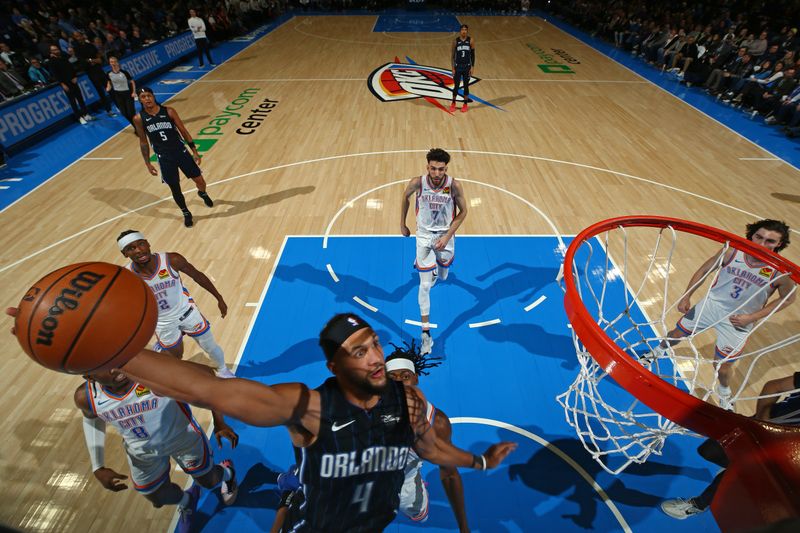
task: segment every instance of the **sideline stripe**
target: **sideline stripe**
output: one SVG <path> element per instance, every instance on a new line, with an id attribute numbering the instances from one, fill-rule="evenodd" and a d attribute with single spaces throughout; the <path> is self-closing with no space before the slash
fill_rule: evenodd
<path id="1" fill-rule="evenodd" d="M 377 312 L 378 310 L 377 308 L 369 304 L 357 296 L 353 296 L 353 300 L 355 301 L 367 309 L 368 309 L 373 312 Z"/>
<path id="2" fill-rule="evenodd" d="M 535 301 L 524 308 L 524 311 L 528 312 L 539 305 L 547 299 L 546 296 L 542 295 Z"/>
<path id="3" fill-rule="evenodd" d="M 469 328 L 476 328 L 483 327 L 496 324 L 501 323 L 501 321 L 498 317 L 494 319 L 482 322 L 472 323 L 469 324 Z"/>
<path id="4" fill-rule="evenodd" d="M 424 325 L 422 322 L 408 319 L 404 319 L 404 323 L 420 327 L 423 327 Z M 428 323 L 428 327 L 431 329 L 435 329 L 438 328 L 438 325 L 434 323 Z"/>
<path id="5" fill-rule="evenodd" d="M 562 450 L 543 438 L 531 432 L 513 425 L 504 422 L 491 419 L 474 417 L 450 417 L 451 423 L 456 424 L 462 423 L 469 424 L 477 424 L 495 427 L 507 430 L 518 434 L 542 445 L 546 450 L 550 451 L 575 470 L 595 491 L 610 510 L 611 512 L 618 521 L 624 532 L 631 533 L 632 530 L 614 503 L 600 485 L 574 460 Z"/>
<path id="6" fill-rule="evenodd" d="M 335 283 L 339 283 L 339 279 L 336 275 L 330 263 L 329 263 L 325 265 L 331 277 L 334 281 Z"/>

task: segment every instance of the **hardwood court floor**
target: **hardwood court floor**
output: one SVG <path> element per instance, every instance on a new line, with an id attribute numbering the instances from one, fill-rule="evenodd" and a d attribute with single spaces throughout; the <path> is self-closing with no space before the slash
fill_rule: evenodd
<path id="1" fill-rule="evenodd" d="M 331 231 L 343 234 L 396 234 L 402 182 L 424 171 L 426 150 L 437 145 L 453 151 L 450 174 L 479 182 L 465 185 L 471 208 L 461 234 L 525 234 L 554 232 L 547 220 L 504 191 L 509 191 L 538 207 L 562 234 L 573 234 L 601 218 L 643 212 L 687 218 L 739 232 L 757 216 L 778 218 L 799 225 L 797 205 L 774 199 L 798 180 L 797 170 L 781 161 L 740 160 L 768 156 L 763 150 L 537 17 L 459 17 L 469 25 L 477 44 L 477 82 L 471 92 L 503 110 L 475 104 L 468 113 L 447 114 L 423 99 L 383 104 L 367 89 L 366 78 L 376 67 L 406 56 L 423 65 L 449 68 L 450 34 L 372 33 L 375 16 L 295 17 L 169 101 L 176 108 L 194 136 L 218 141 L 205 153 L 203 168 L 215 206 L 207 210 L 193 192 L 187 194 L 197 225 L 185 230 L 165 186 L 146 173 L 135 137 L 128 130 L 100 146 L 91 157 L 122 157 L 114 161 L 79 161 L 4 212 L 0 285 L 6 304 L 15 304 L 32 282 L 57 267 L 90 259 L 122 263 L 114 238 L 128 227 L 143 231 L 155 250 L 177 250 L 212 278 L 229 305 L 229 317 L 220 321 L 212 298 L 189 281 L 198 304 L 212 320 L 215 335 L 232 363 L 242 343 L 254 309 L 244 304 L 258 300 L 285 234 L 322 234 L 338 209 L 348 206 Z M 0 350 L 0 398 L 7 434 L 0 447 L 0 522 L 29 531 L 163 531 L 172 519 L 173 509 L 154 509 L 132 490 L 112 495 L 92 479 L 72 393 L 80 378 L 47 372 L 31 363 L 9 336 Z M 580 63 L 570 65 L 575 74 L 548 74 L 539 69 L 535 50 L 561 50 Z M 684 267 L 673 274 L 675 287 L 682 287 L 709 251 L 687 249 Z M 111 434 L 107 444 L 107 464 L 127 473 L 119 439 Z M 248 125 L 246 112 L 267 99 L 278 103 L 257 127 Z M 778 321 L 795 332 L 800 322 L 800 304 L 780 314 Z M 755 381 L 776 377 L 794 370 L 787 356 Z M 789 259 L 800 261 L 800 243 L 784 252 Z M 377 190 L 348 205 L 355 196 L 393 181 L 398 183 Z M 188 344 L 187 356 L 203 360 L 194 344 Z"/>

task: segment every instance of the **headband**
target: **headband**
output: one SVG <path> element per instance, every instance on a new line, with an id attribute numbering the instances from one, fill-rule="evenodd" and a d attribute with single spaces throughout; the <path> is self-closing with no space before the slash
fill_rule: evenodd
<path id="1" fill-rule="evenodd" d="M 343 314 L 333 318 L 326 327 L 320 337 L 319 343 L 323 350 L 327 359 L 331 360 L 343 343 L 352 335 L 359 330 L 371 327 L 365 321 L 353 314 Z"/>
<path id="2" fill-rule="evenodd" d="M 120 251 L 124 251 L 124 248 L 133 242 L 140 240 L 146 240 L 144 236 L 141 232 L 135 231 L 137 232 L 130 233 L 123 236 L 117 240 Z"/>
<path id="3" fill-rule="evenodd" d="M 387 373 L 397 370 L 408 370 L 415 374 L 416 374 L 415 364 L 410 360 L 403 357 L 398 357 L 393 359 L 386 361 L 385 366 Z"/>

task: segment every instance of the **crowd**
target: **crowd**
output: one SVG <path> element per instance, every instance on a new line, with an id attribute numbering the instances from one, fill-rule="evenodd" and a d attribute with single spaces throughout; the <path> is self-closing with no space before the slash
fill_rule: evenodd
<path id="1" fill-rule="evenodd" d="M 189 10 L 193 8 L 204 21 L 210 41 L 224 40 L 246 32 L 276 16 L 282 11 L 286 0 L 205 0 L 191 5 L 182 1 L 154 0 L 150 2 L 123 0 L 112 2 L 81 2 L 69 0 L 0 1 L 0 102 L 7 101 L 56 82 L 63 83 L 65 75 L 72 79 L 76 74 L 109 64 L 109 57 L 122 58 L 149 45 L 188 29 Z"/>
<path id="2" fill-rule="evenodd" d="M 547 5 L 554 14 L 634 55 L 668 75 L 675 76 L 682 84 L 704 90 L 721 102 L 742 110 L 755 119 L 761 116 L 766 124 L 781 126 L 789 137 L 800 136 L 800 88 L 796 71 L 800 68 L 797 12 L 790 9 L 790 3 L 719 0 L 695 4 L 646 0 L 620 0 L 610 3 L 597 0 L 571 0 Z"/>

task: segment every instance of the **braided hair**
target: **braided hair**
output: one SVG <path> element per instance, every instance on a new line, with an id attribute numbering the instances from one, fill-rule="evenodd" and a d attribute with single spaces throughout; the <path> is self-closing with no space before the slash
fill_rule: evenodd
<path id="1" fill-rule="evenodd" d="M 412 338 L 411 344 L 404 341 L 403 344 L 405 348 L 400 347 L 392 343 L 389 343 L 394 347 L 394 351 L 386 358 L 386 362 L 396 359 L 409 359 L 414 365 L 416 375 L 429 375 L 425 370 L 441 365 L 442 357 L 430 357 L 426 355 L 422 355 L 419 348 Z"/>

